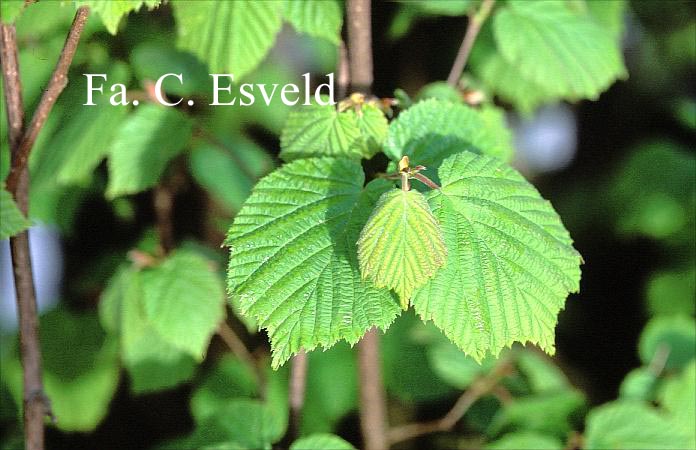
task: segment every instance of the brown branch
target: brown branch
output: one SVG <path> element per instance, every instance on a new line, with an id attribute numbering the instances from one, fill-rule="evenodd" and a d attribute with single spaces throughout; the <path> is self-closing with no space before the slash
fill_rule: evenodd
<path id="1" fill-rule="evenodd" d="M 460 77 L 463 71 L 471 51 L 476 38 L 483 24 L 492 10 L 495 0 L 483 0 L 477 12 L 470 14 L 467 29 L 446 82 L 451 86 L 456 87 Z"/>
<path id="2" fill-rule="evenodd" d="M 388 433 L 389 441 L 391 445 L 424 435 L 436 432 L 442 432 L 451 430 L 456 424 L 466 413 L 475 402 L 483 396 L 493 391 L 503 377 L 510 373 L 512 366 L 511 360 L 503 357 L 492 371 L 477 380 L 461 395 L 447 414 L 440 419 L 428 422 L 407 424 L 392 428 Z"/>
<path id="3" fill-rule="evenodd" d="M 344 40 L 341 40 L 338 51 L 338 73 L 337 78 L 338 92 L 337 99 L 343 99 L 347 96 L 347 92 L 350 81 L 349 63 L 347 51 Z"/>
<path id="4" fill-rule="evenodd" d="M 68 80 L 68 71 L 78 45 L 81 34 L 89 14 L 89 7 L 81 7 L 77 10 L 62 51 L 47 87 L 43 95 L 28 127 L 18 147 L 7 181 L 7 188 L 11 193 L 16 189 L 23 171 L 26 166 L 30 152 L 57 99 L 67 84 Z"/>
<path id="5" fill-rule="evenodd" d="M 347 12 L 349 64 L 351 84 L 353 91 L 359 91 L 368 94 L 370 93 L 373 81 L 373 66 L 372 47 L 371 24 L 371 0 L 347 0 L 346 4 Z"/>
<path id="6" fill-rule="evenodd" d="M 379 336 L 377 328 L 373 328 L 366 333 L 358 344 L 358 361 L 360 400 L 360 421 L 363 438 L 363 449 L 368 450 L 386 450 L 388 446 L 386 431 L 387 425 L 386 397 L 381 376 L 381 363 L 379 353 Z M 349 79 L 353 90 L 367 94 L 371 93 L 373 78 L 373 64 L 371 26 L 371 0 L 347 0 L 346 4 L 348 32 L 348 55 Z"/>
<path id="7" fill-rule="evenodd" d="M 23 369 L 23 400 L 25 443 L 27 449 L 44 449 L 44 417 L 50 410 L 49 402 L 43 391 L 40 345 L 38 331 L 38 318 L 29 247 L 28 230 L 10 238 L 10 244 L 18 313 L 19 317 L 19 334 L 21 361 Z M 24 129 L 24 115 L 21 94 L 21 84 L 17 54 L 16 31 L 14 25 L 0 24 L 0 52 L 8 125 L 8 139 L 13 166 L 16 160 L 17 151 Z M 20 171 L 19 183 L 11 191 L 20 209 L 25 216 L 28 212 L 28 174 L 26 168 Z"/>

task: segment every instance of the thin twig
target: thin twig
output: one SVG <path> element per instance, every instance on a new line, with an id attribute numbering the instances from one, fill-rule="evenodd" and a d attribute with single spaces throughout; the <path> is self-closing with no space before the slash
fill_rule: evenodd
<path id="1" fill-rule="evenodd" d="M 256 367 L 256 362 L 250 351 L 249 351 L 244 343 L 229 325 L 223 321 L 218 328 L 217 333 L 223 341 L 237 358 L 251 365 L 251 367 Z"/>
<path id="2" fill-rule="evenodd" d="M 163 255 L 167 255 L 174 247 L 174 230 L 172 217 L 174 200 L 173 199 L 173 194 L 168 185 L 162 182 L 154 188 L 153 195 L 153 202 L 156 219 L 156 228 L 159 239 L 160 248 Z"/>
<path id="3" fill-rule="evenodd" d="M 501 379 L 510 372 L 512 365 L 511 361 L 506 358 L 502 358 L 493 370 L 484 376 L 475 381 L 458 399 L 450 410 L 440 419 L 428 422 L 407 424 L 395 427 L 389 430 L 388 436 L 390 445 L 391 445 L 424 435 L 436 432 L 442 432 L 451 430 L 477 400 L 489 393 L 496 387 Z"/>
<path id="4" fill-rule="evenodd" d="M 450 86 L 456 87 L 459 79 L 463 71 L 471 51 L 476 38 L 483 24 L 490 13 L 496 0 L 483 0 L 477 12 L 474 13 L 469 16 L 469 21 L 465 35 L 461 44 L 459 50 L 448 77 L 447 82 Z"/>
<path id="5" fill-rule="evenodd" d="M 47 87 L 25 132 L 16 153 L 16 159 L 13 163 L 7 179 L 7 188 L 11 193 L 16 188 L 22 172 L 26 166 L 30 152 L 58 97 L 68 83 L 68 71 L 77 48 L 82 31 L 89 15 L 89 7 L 81 7 L 77 10 L 62 51 Z"/>

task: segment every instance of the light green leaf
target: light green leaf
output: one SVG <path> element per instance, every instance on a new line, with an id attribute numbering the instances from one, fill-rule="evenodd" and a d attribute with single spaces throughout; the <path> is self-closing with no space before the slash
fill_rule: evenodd
<path id="1" fill-rule="evenodd" d="M 659 400 L 661 404 L 672 416 L 677 423 L 681 425 L 684 430 L 690 434 L 692 440 L 691 446 L 696 448 L 696 430 L 693 425 L 696 424 L 696 361 L 692 360 L 690 364 L 676 377 L 667 379 L 661 389 L 659 395 Z"/>
<path id="2" fill-rule="evenodd" d="M 132 11 L 138 11 L 144 5 L 151 9 L 159 5 L 161 0 L 120 0 L 116 1 L 104 0 L 75 0 L 76 7 L 85 6 L 89 6 L 91 11 L 100 17 L 108 31 L 113 35 L 117 34 L 119 24 L 122 18 L 127 15 Z"/>
<path id="3" fill-rule="evenodd" d="M 175 109 L 152 105 L 142 105 L 132 114 L 118 131 L 110 150 L 109 169 L 110 176 L 106 195 L 111 198 L 123 195 L 136 193 L 155 185 L 164 171 L 168 162 L 187 145 L 192 133 L 192 124 L 186 116 Z"/>
<path id="4" fill-rule="evenodd" d="M 640 367 L 630 371 L 622 381 L 619 390 L 619 397 L 623 399 L 643 401 L 648 401 L 652 398 L 655 385 L 657 381 L 656 376 L 650 368 L 646 367 Z"/>
<path id="5" fill-rule="evenodd" d="M 656 315 L 685 314 L 690 315 L 696 314 L 696 302 L 693 301 L 696 296 L 696 267 L 692 266 L 685 269 L 663 271 L 657 272 L 651 275 L 646 288 L 646 293 L 648 308 L 651 314 Z"/>
<path id="6" fill-rule="evenodd" d="M 381 196 L 361 233 L 357 243 L 359 264 L 362 277 L 373 281 L 376 287 L 392 289 L 399 295 L 401 305 L 404 310 L 408 309 L 410 299 L 414 290 L 421 286 L 445 264 L 447 252 L 440 228 L 430 209 L 423 194 L 415 190 L 407 191 L 393 189 Z"/>
<path id="7" fill-rule="evenodd" d="M 417 290 L 411 304 L 424 320 L 432 320 L 464 352 L 480 361 L 488 354 L 496 355 L 505 347 L 515 342 L 529 342 L 537 344 L 548 353 L 554 353 L 554 330 L 558 314 L 570 292 L 578 292 L 579 286 L 581 257 L 572 246 L 572 240 L 551 205 L 516 171 L 495 158 L 464 152 L 448 158 L 439 169 L 443 189 L 428 193 L 428 202 L 443 231 L 448 253 L 447 263 L 424 288 Z"/>
<path id="8" fill-rule="evenodd" d="M 11 194 L 6 189 L 3 181 L 0 185 L 0 240 L 6 239 L 28 228 L 32 224 L 24 216 L 14 201 Z"/>
<path id="9" fill-rule="evenodd" d="M 496 435 L 504 431 L 519 430 L 533 431 L 558 437 L 563 439 L 569 431 L 574 429 L 573 418 L 585 404 L 584 396 L 578 391 L 568 390 L 558 392 L 519 398 L 504 406 L 495 416 L 490 425 L 489 434 Z"/>
<path id="10" fill-rule="evenodd" d="M 586 418 L 585 449 L 623 449 L 627 450 L 693 448 L 692 437 L 671 420 L 655 410 L 641 403 L 626 401 L 618 401 L 593 409 Z"/>
<path id="11" fill-rule="evenodd" d="M 180 250 L 172 254 L 159 266 L 142 272 L 142 283 L 144 299 L 144 308 L 148 321 L 164 340 L 191 355 L 199 361 L 204 357 L 211 337 L 224 317 L 224 306 L 225 298 L 223 285 L 208 261 L 193 252 Z"/>
<path id="12" fill-rule="evenodd" d="M 608 29 L 619 43 L 624 32 L 625 17 L 627 2 L 624 0 L 591 0 L 584 2 L 588 13 L 595 22 L 604 29 Z"/>
<path id="13" fill-rule="evenodd" d="M 267 153 L 260 147 L 252 142 L 240 139 L 230 142 L 228 146 L 230 150 L 206 143 L 196 146 L 191 153 L 190 160 L 191 174 L 198 183 L 233 211 L 238 211 L 251 192 L 253 185 L 257 178 L 269 172 L 274 165 Z"/>
<path id="14" fill-rule="evenodd" d="M 648 366 L 656 358 L 662 358 L 656 353 L 661 352 L 667 356 L 665 368 L 669 369 L 680 368 L 689 363 L 696 356 L 696 323 L 692 317 L 678 315 L 674 316 L 658 316 L 650 320 L 642 332 L 639 341 L 639 353 L 642 363 Z"/>
<path id="15" fill-rule="evenodd" d="M 356 358 L 355 352 L 348 344 L 340 342 L 330 349 L 320 352 L 311 352 L 308 356 L 308 364 L 311 368 L 308 372 L 304 407 L 302 413 L 301 434 L 326 433 L 333 431 L 343 417 L 357 408 L 357 394 L 358 390 Z M 335 382 L 340 379 L 340 383 Z"/>
<path id="16" fill-rule="evenodd" d="M 480 376 L 488 372 L 493 366 L 494 360 L 490 358 L 485 359 L 481 364 L 465 354 L 451 342 L 442 342 L 428 348 L 428 358 L 432 367 L 434 372 L 443 380 L 455 387 L 462 390 L 466 389 Z"/>
<path id="17" fill-rule="evenodd" d="M 286 161 L 302 158 L 328 156 L 344 157 L 357 159 L 364 158 L 369 158 L 379 151 L 387 133 L 388 123 L 382 112 L 375 106 L 366 104 L 362 105 L 360 113 L 352 109 L 339 113 L 335 106 L 314 104 L 307 106 L 299 106 L 289 114 L 281 135 L 281 157 Z"/>
<path id="18" fill-rule="evenodd" d="M 99 305 L 100 320 L 105 329 L 119 337 L 121 358 L 130 375 L 132 392 L 138 394 L 161 390 L 175 386 L 191 377 L 195 368 L 195 361 L 191 356 L 165 341 L 153 328 L 146 318 L 144 310 L 141 273 L 125 267 L 118 270 L 111 280 L 102 295 Z"/>
<path id="19" fill-rule="evenodd" d="M 228 440 L 239 444 L 241 448 L 260 449 L 270 449 L 272 444 L 280 439 L 285 431 L 285 418 L 269 407 L 257 400 L 247 399 L 235 399 L 229 401 L 214 417 L 210 417 L 208 424 L 201 425 L 201 431 L 211 425 Z"/>
<path id="20" fill-rule="evenodd" d="M 287 0 L 283 17 L 300 33 L 304 33 L 312 36 L 326 39 L 337 45 L 341 42 L 341 30 L 343 19 L 343 15 L 341 4 L 335 0 L 305 0 L 301 1 Z"/>
<path id="21" fill-rule="evenodd" d="M 40 322 L 44 388 L 51 401 L 51 408 L 57 419 L 56 425 L 60 430 L 87 432 L 95 429 L 108 412 L 109 404 L 118 386 L 119 372 L 116 341 L 105 334 L 94 315 L 76 315 L 59 308 L 43 316 Z M 22 404 L 22 368 L 17 353 L 2 362 L 2 378 L 20 409 Z"/>
<path id="22" fill-rule="evenodd" d="M 554 364 L 549 358 L 530 349 L 526 349 L 517 353 L 516 359 L 517 365 L 520 371 L 526 378 L 533 391 L 537 393 L 543 393 L 563 391 L 571 387 L 569 381 L 559 367 Z"/>
<path id="23" fill-rule="evenodd" d="M 619 44 L 612 34 L 605 31 L 589 15 L 573 13 L 562 0 L 536 1 L 511 0 L 494 16 L 493 27 L 498 49 L 506 62 L 516 67 L 522 77 L 543 87 L 545 91 L 558 97 L 572 99 L 595 99 L 617 79 L 626 75 Z"/>
<path id="24" fill-rule="evenodd" d="M 25 6 L 25 0 L 4 0 L 0 5 L 0 20 L 4 23 L 12 23 L 19 17 L 23 10 Z"/>
<path id="25" fill-rule="evenodd" d="M 360 279 L 355 242 L 377 197 L 391 185 L 384 180 L 373 181 L 363 190 L 364 175 L 359 163 L 341 159 L 321 158 L 294 161 L 262 179 L 256 186 L 230 228 L 226 242 L 230 249 L 230 260 L 228 270 L 228 290 L 243 314 L 253 318 L 268 331 L 273 351 L 273 364 L 276 368 L 302 348 L 309 351 L 318 346 L 328 348 L 342 338 L 353 344 L 371 327 L 387 328 L 400 310 L 387 290 L 380 290 Z"/>
<path id="26" fill-rule="evenodd" d="M 198 386 L 190 400 L 191 413 L 197 422 L 203 422 L 223 408 L 231 399 L 242 397 L 252 397 L 257 394 L 258 386 L 254 369 L 247 364 L 231 356 L 224 356 Z"/>
<path id="27" fill-rule="evenodd" d="M 412 163 L 426 166 L 427 170 L 422 173 L 437 182 L 437 169 L 445 158 L 465 150 L 477 153 L 483 153 L 505 159 L 512 155 L 511 143 L 499 138 L 500 126 L 489 127 L 491 117 L 483 118 L 479 112 L 468 106 L 434 99 L 429 99 L 417 103 L 401 114 L 389 127 L 389 132 L 384 144 L 384 152 L 394 161 L 399 161 L 403 155 L 409 156 Z"/>
<path id="28" fill-rule="evenodd" d="M 285 2 L 281 0 L 277 1 L 263 1 L 239 0 L 231 2 L 207 1 L 178 1 L 172 2 L 179 35 L 178 44 L 181 48 L 192 52 L 209 66 L 211 73 L 233 73 L 237 80 L 241 79 L 255 68 L 262 61 L 273 44 L 282 24 L 282 14 Z"/>
<path id="29" fill-rule="evenodd" d="M 335 435 L 321 433 L 323 434 L 314 434 L 298 439 L 290 445 L 290 450 L 354 450 L 355 448 L 350 443 Z"/>
<path id="30" fill-rule="evenodd" d="M 564 448 L 564 444 L 558 439 L 552 436 L 526 431 L 520 431 L 509 433 L 497 440 L 486 445 L 485 449 L 496 450 L 559 450 Z"/>

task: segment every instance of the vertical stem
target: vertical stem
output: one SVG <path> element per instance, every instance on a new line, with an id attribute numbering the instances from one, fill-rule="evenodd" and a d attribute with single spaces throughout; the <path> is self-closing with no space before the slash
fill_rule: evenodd
<path id="1" fill-rule="evenodd" d="M 388 444 L 386 431 L 387 427 L 385 394 L 381 374 L 381 364 L 379 352 L 379 336 L 377 328 L 370 329 L 358 344 L 358 358 L 360 401 L 360 420 L 363 437 L 363 449 L 368 450 L 384 450 L 388 448 Z M 346 5 L 347 10 L 348 40 L 350 78 L 353 89 L 369 94 L 371 90 L 373 81 L 373 65 L 371 23 L 371 0 L 347 0 Z"/>
<path id="2" fill-rule="evenodd" d="M 10 245 L 19 319 L 19 331 L 21 359 L 23 370 L 23 401 L 25 444 L 27 449 L 44 449 L 44 416 L 48 408 L 48 403 L 43 391 L 41 363 L 41 352 L 39 343 L 37 310 L 30 255 L 28 230 L 10 238 Z M 24 118 L 17 52 L 15 25 L 0 24 L 0 51 L 2 58 L 2 70 L 9 131 L 9 144 L 13 167 L 17 160 L 17 152 L 24 130 Z M 28 172 L 25 167 L 19 174 L 18 181 L 12 193 L 22 213 L 27 216 L 28 208 Z"/>
<path id="3" fill-rule="evenodd" d="M 306 384 L 308 365 L 308 360 L 306 352 L 302 350 L 292 358 L 291 363 L 289 386 L 289 398 L 290 416 L 289 431 L 292 439 L 297 438 L 300 433 L 302 414 L 302 410 L 304 405 Z"/>
<path id="4" fill-rule="evenodd" d="M 347 10 L 349 64 L 351 85 L 354 91 L 360 91 L 366 93 L 370 93 L 373 81 L 373 66 L 372 47 L 371 24 L 371 0 L 347 0 L 346 4 Z"/>
<path id="5" fill-rule="evenodd" d="M 456 87 L 456 86 L 465 66 L 473 45 L 482 25 L 492 10 L 495 0 L 483 0 L 479 9 L 477 12 L 469 16 L 469 23 L 463 40 L 460 46 L 459 50 L 448 77 L 447 82 L 450 86 Z"/>
<path id="6" fill-rule="evenodd" d="M 384 450 L 388 448 L 385 392 L 382 382 L 379 348 L 379 336 L 377 328 L 371 328 L 358 344 L 358 354 L 360 401 L 360 421 L 363 438 L 363 449 L 368 450 Z"/>
<path id="7" fill-rule="evenodd" d="M 11 153 L 11 166 L 7 181 L 7 188 L 24 214 L 28 214 L 28 158 L 35 141 L 58 97 L 67 84 L 67 74 L 78 44 L 82 30 L 89 14 L 89 7 L 80 7 L 77 11 L 56 66 L 29 125 L 25 132 L 17 49 L 15 26 L 0 24 L 0 52 L 9 127 L 9 141 Z M 28 231 L 10 238 L 10 243 L 16 294 L 18 307 L 20 348 L 23 371 L 23 395 L 25 448 L 32 450 L 42 450 L 44 446 L 44 416 L 50 413 L 50 403 L 43 390 L 41 362 L 41 353 L 38 329 L 38 317 L 31 262 Z"/>
<path id="8" fill-rule="evenodd" d="M 401 175 L 401 187 L 403 191 L 407 192 L 410 190 L 410 186 L 409 177 L 408 173 L 403 172 L 399 175 Z"/>

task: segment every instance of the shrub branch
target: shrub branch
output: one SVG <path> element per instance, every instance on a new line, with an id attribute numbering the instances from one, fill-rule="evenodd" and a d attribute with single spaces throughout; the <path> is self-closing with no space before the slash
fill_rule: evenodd
<path id="1" fill-rule="evenodd" d="M 489 15 L 496 0 L 483 0 L 478 10 L 474 13 L 469 15 L 469 21 L 465 35 L 461 44 L 454 62 L 446 82 L 451 86 L 456 87 L 459 79 L 463 71 L 477 36 L 483 24 Z"/>

